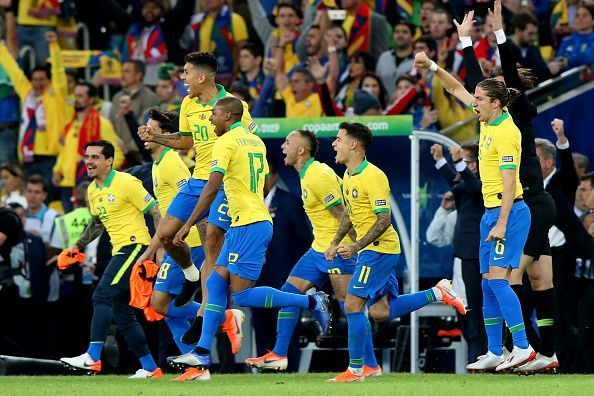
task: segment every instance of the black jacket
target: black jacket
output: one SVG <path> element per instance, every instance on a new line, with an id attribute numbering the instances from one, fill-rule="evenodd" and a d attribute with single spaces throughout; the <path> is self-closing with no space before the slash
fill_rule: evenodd
<path id="1" fill-rule="evenodd" d="M 450 163 L 448 163 L 438 169 L 450 186 L 454 196 L 457 213 L 457 219 L 454 231 L 453 245 L 454 251 L 454 256 L 463 259 L 479 259 L 480 232 L 480 224 L 484 211 L 484 206 L 480 179 L 467 167 L 460 173 L 461 179 L 457 177 L 458 173 Z"/>

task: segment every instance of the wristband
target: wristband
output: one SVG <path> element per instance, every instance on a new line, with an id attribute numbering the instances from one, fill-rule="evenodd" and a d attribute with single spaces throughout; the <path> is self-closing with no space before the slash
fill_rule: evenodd
<path id="1" fill-rule="evenodd" d="M 494 31 L 495 37 L 496 35 L 497 44 L 501 44 L 505 43 L 507 39 L 505 33 L 503 29 L 499 29 L 499 30 Z"/>
<path id="2" fill-rule="evenodd" d="M 328 53 L 336 52 L 337 51 L 336 47 L 332 46 L 333 47 L 328 47 L 327 52 L 328 50 Z"/>
<path id="3" fill-rule="evenodd" d="M 473 46 L 471 37 L 467 36 L 461 36 L 459 39 L 460 42 L 462 46 L 462 49 Z"/>
<path id="4" fill-rule="evenodd" d="M 433 72 L 436 72 L 438 68 L 437 64 L 433 61 L 431 61 L 431 65 L 429 66 L 429 70 Z"/>

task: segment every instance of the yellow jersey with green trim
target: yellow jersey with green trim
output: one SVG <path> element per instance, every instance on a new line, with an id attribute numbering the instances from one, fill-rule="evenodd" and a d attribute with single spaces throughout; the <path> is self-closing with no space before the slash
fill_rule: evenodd
<path id="1" fill-rule="evenodd" d="M 390 189 L 388 180 L 384 172 L 376 166 L 364 159 L 360 166 L 350 175 L 346 170 L 343 179 L 343 194 L 349 215 L 358 239 L 362 238 L 371 228 L 377 219 L 377 214 L 381 212 L 391 213 L 390 206 Z M 399 236 L 391 224 L 388 229 L 377 239 L 361 250 L 369 250 L 389 254 L 397 254 L 401 253 Z"/>
<path id="2" fill-rule="evenodd" d="M 197 179 L 208 180 L 210 172 L 210 165 L 212 158 L 212 149 L 217 137 L 214 131 L 214 127 L 209 120 L 214 106 L 219 99 L 232 96 L 230 93 L 226 92 L 223 86 L 217 84 L 218 94 L 209 104 L 203 104 L 196 98 L 185 97 L 181 105 L 179 123 L 179 135 L 192 136 L 193 140 L 193 146 L 196 152 L 195 159 L 196 163 L 192 177 Z M 244 108 L 242 122 L 246 129 L 252 133 L 256 131 L 257 127 L 250 114 L 247 103 L 243 101 L 242 102 Z"/>
<path id="3" fill-rule="evenodd" d="M 516 170 L 516 190 L 514 194 L 514 198 L 521 196 L 523 192 L 523 188 L 519 178 L 520 171 L 521 151 L 521 133 L 514 123 L 512 118 L 506 110 L 500 117 L 489 123 L 481 122 L 480 126 L 479 149 L 479 166 L 483 197 L 485 207 L 492 208 L 501 206 L 503 190 L 503 180 L 501 175 L 501 171 L 507 169 L 512 169 Z"/>
<path id="4" fill-rule="evenodd" d="M 304 166 L 299 173 L 302 194 L 301 195 L 304 209 L 312 225 L 314 237 L 311 248 L 317 252 L 323 253 L 330 245 L 339 227 L 340 220 L 330 212 L 330 209 L 342 203 L 342 181 L 328 165 L 319 162 L 311 158 Z M 353 242 L 350 237 L 346 236 L 342 243 L 352 244 Z"/>
<path id="5" fill-rule="evenodd" d="M 231 219 L 231 227 L 241 226 L 263 221 L 273 221 L 265 206 L 263 193 L 265 178 L 269 171 L 266 155 L 266 148 L 261 138 L 247 130 L 241 121 L 231 125 L 230 130 L 218 138 L 214 144 L 212 155 L 211 172 L 219 172 L 223 174 L 224 189 L 228 202 L 228 212 Z"/>
<path id="6" fill-rule="evenodd" d="M 124 246 L 135 244 L 150 245 L 151 238 L 143 216 L 157 203 L 154 199 L 146 190 L 139 179 L 127 173 L 111 170 L 103 186 L 98 186 L 95 180 L 88 186 L 88 196 L 91 215 L 99 219 L 103 224 L 109 236 L 113 247 L 112 251 L 114 255 Z"/>
<path id="7" fill-rule="evenodd" d="M 173 199 L 179 191 L 188 181 L 191 176 L 189 170 L 178 153 L 170 148 L 166 147 L 162 152 L 157 160 L 153 162 L 152 171 L 153 189 L 159 208 L 161 215 L 164 216 Z M 192 227 L 186 239 L 186 243 L 191 247 L 201 246 L 199 235 L 196 227 Z"/>

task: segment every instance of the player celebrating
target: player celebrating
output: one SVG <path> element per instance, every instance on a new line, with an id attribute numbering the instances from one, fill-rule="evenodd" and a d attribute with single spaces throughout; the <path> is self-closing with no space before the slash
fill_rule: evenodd
<path id="1" fill-rule="evenodd" d="M 521 155 L 521 134 L 509 114 L 506 107 L 518 97 L 520 92 L 513 88 L 507 88 L 504 83 L 495 79 L 485 79 L 476 86 L 474 97 L 454 78 L 447 72 L 440 68 L 423 53 L 417 53 L 414 63 L 416 67 L 427 68 L 435 72 L 447 91 L 475 111 L 480 122 L 479 164 L 483 195 L 486 210 L 481 223 L 480 265 L 483 276 L 482 286 L 483 292 L 483 311 L 489 351 L 486 353 L 496 356 L 499 363 L 496 367 L 496 371 L 509 370 L 535 359 L 535 353 L 527 339 L 519 300 L 509 285 L 510 270 L 518 268 L 530 226 L 530 212 L 522 198 L 522 186 L 519 179 L 519 166 Z M 504 358 L 501 352 L 501 332 L 504 319 L 513 337 L 514 347 L 508 358 Z"/>
<path id="2" fill-rule="evenodd" d="M 466 312 L 464 303 L 454 291 L 449 281 L 444 279 L 431 289 L 398 297 L 398 284 L 394 273 L 399 257 L 400 251 L 399 236 L 391 225 L 390 204 L 390 190 L 387 177 L 380 169 L 366 160 L 365 153 L 372 139 L 372 134 L 368 127 L 361 123 L 341 122 L 337 137 L 332 145 L 336 153 L 336 162 L 347 166 L 343 180 L 343 195 L 345 199 L 347 210 L 343 212 L 338 229 L 325 255 L 328 260 L 334 260 L 338 253 L 343 259 L 349 259 L 359 253 L 356 268 L 349 284 L 344 307 L 348 323 L 349 366 L 347 370 L 326 382 L 361 382 L 365 380 L 364 364 L 368 354 L 365 350 L 371 330 L 364 309 L 367 304 L 370 308 L 370 314 L 375 318 L 390 319 L 407 314 L 432 302 L 439 301 L 455 307 L 462 315 Z M 351 244 L 344 244 L 343 239 L 353 226 L 358 240 Z"/>
<path id="3" fill-rule="evenodd" d="M 261 271 L 266 250 L 272 235 L 272 220 L 263 200 L 264 179 L 268 171 L 265 145 L 259 137 L 250 133 L 241 123 L 244 110 L 241 100 L 231 97 L 219 99 L 213 110 L 211 120 L 219 137 L 214 145 L 210 178 L 203 190 L 195 209 L 174 239 L 177 244 L 183 243 L 192 225 L 210 206 L 223 182 L 229 202 L 229 212 L 232 222 L 214 270 L 207 281 L 208 295 L 202 332 L 197 348 L 192 352 L 181 356 L 168 358 L 171 364 L 195 367 L 193 376 L 186 375 L 184 379 L 209 379 L 210 349 L 216 330 L 224 317 L 228 290 L 230 285 L 234 302 L 239 306 L 266 308 L 298 307 L 313 310 L 323 329 L 327 329 L 329 319 L 327 295 L 321 291 L 309 296 L 284 292 L 268 287 L 253 287 Z"/>
<path id="4" fill-rule="evenodd" d="M 186 243 L 178 246 L 173 243 L 174 237 L 188 219 L 198 200 L 209 177 L 212 149 L 217 137 L 209 120 L 213 107 L 217 100 L 231 95 L 221 86 L 215 83 L 218 62 L 212 53 L 202 52 L 194 52 L 186 55 L 184 70 L 181 78 L 188 87 L 188 95 L 182 102 L 180 114 L 179 132 L 170 134 L 158 134 L 150 126 L 140 126 L 138 133 L 142 140 L 161 144 L 176 149 L 189 149 L 193 147 L 196 152 L 196 164 L 192 177 L 176 196 L 170 206 L 158 230 L 160 240 L 170 257 L 182 267 L 186 280 L 181 291 L 173 302 L 177 307 L 184 307 L 193 301 L 199 285 L 200 272 L 192 261 L 189 248 Z M 207 289 L 205 283 L 213 267 L 222 245 L 225 231 L 229 228 L 230 220 L 227 214 L 227 203 L 222 186 L 213 202 L 213 210 L 204 212 L 203 216 L 208 215 L 208 227 L 202 221 L 198 226 L 205 254 L 205 260 L 202 266 L 202 280 L 203 303 L 207 301 Z M 205 304 L 199 310 L 199 316 L 184 341 L 190 343 L 195 343 L 200 331 Z M 241 121 L 248 131 L 254 132 L 256 127 L 247 110 L 247 104 L 243 102 L 244 111 Z"/>
<path id="5" fill-rule="evenodd" d="M 182 354 L 190 351 L 194 348 L 181 340 L 183 335 L 190 327 L 189 321 L 195 319 L 200 305 L 193 301 L 185 307 L 175 307 L 170 298 L 180 293 L 184 280 L 183 271 L 169 255 L 165 254 L 154 285 L 154 289 L 151 299 L 151 304 L 155 311 L 165 316 L 165 321 L 170 329 L 176 344 Z M 154 193 L 162 216 L 166 212 L 176 194 L 187 182 L 190 177 L 190 172 L 177 152 L 167 147 L 152 142 L 145 144 L 151 153 L 153 160 L 152 173 Z M 160 134 L 172 133 L 178 130 L 179 117 L 177 113 L 163 111 L 155 108 L 149 111 L 149 120 L 147 125 Z M 233 353 L 236 353 L 240 346 L 242 338 L 241 326 L 245 316 L 240 310 L 227 310 L 225 322 L 222 327 L 223 331 L 227 334 L 231 342 Z M 192 261 L 196 263 L 202 263 L 204 256 L 197 230 L 194 226 L 186 239 L 191 251 Z"/>
<path id="6" fill-rule="evenodd" d="M 85 162 L 88 176 L 94 179 L 88 189 L 88 200 L 93 220 L 89 224 L 75 245 L 67 249 L 71 253 L 81 250 L 106 229 L 113 247 L 111 260 L 105 270 L 93 294 L 94 314 L 92 318 L 90 344 L 87 352 L 77 357 L 59 359 L 67 366 L 76 369 L 84 370 L 90 373 L 97 373 L 101 371 L 101 354 L 106 337 L 113 318 L 119 331 L 121 331 L 129 347 L 139 359 L 142 366 L 131 378 L 162 378 L 162 371 L 157 366 L 149 351 L 143 330 L 129 304 L 130 298 L 130 275 L 134 262 L 144 254 L 151 240 L 143 215 L 149 213 L 153 218 L 156 228 L 160 217 L 158 206 L 152 196 L 144 189 L 140 180 L 129 174 L 112 170 L 115 148 L 110 142 L 100 140 L 89 142 L 85 148 Z"/>
<path id="7" fill-rule="evenodd" d="M 293 166 L 299 174 L 301 184 L 303 205 L 313 228 L 314 240 L 310 248 L 295 266 L 281 290 L 302 295 L 314 286 L 319 290 L 329 279 L 343 311 L 347 287 L 355 268 L 356 261 L 352 258 L 346 259 L 339 257 L 330 262 L 325 259 L 324 252 L 331 242 L 338 228 L 340 218 L 345 208 L 342 199 L 341 180 L 330 167 L 315 160 L 315 156 L 318 150 L 318 141 L 313 132 L 306 130 L 296 130 L 289 134 L 281 147 L 285 156 L 285 165 Z M 273 350 L 263 356 L 245 360 L 248 365 L 261 369 L 286 370 L 288 363 L 287 354 L 290 340 L 300 315 L 300 309 L 295 307 L 285 307 L 278 312 L 277 341 Z M 365 347 L 365 372 L 369 375 L 381 375 L 381 368 L 376 361 L 370 332 Z M 351 243 L 355 240 L 354 229 L 351 236 L 346 236 L 344 242 Z"/>

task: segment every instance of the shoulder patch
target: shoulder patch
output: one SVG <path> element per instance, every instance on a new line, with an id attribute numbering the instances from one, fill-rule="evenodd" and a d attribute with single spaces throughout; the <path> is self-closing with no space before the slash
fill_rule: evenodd
<path id="1" fill-rule="evenodd" d="M 375 206 L 385 206 L 387 205 L 387 201 L 383 199 L 381 200 L 376 200 L 375 202 Z"/>
<path id="2" fill-rule="evenodd" d="M 502 156 L 502 162 L 507 163 L 513 163 L 514 161 L 514 157 L 512 156 Z"/>
<path id="3" fill-rule="evenodd" d="M 144 201 L 148 203 L 149 202 L 154 198 L 149 194 L 147 194 L 144 199 Z"/>
<path id="4" fill-rule="evenodd" d="M 332 194 L 330 194 L 323 199 L 324 203 L 328 204 L 329 203 L 333 200 L 334 200 L 335 196 Z"/>
<path id="5" fill-rule="evenodd" d="M 181 189 L 183 186 L 187 184 L 187 180 L 186 179 L 182 179 L 180 180 L 176 183 L 176 186 Z"/>
<path id="6" fill-rule="evenodd" d="M 255 130 L 257 126 L 255 122 L 256 121 L 252 121 L 248 127 L 249 132 L 250 131 L 254 131 Z"/>

